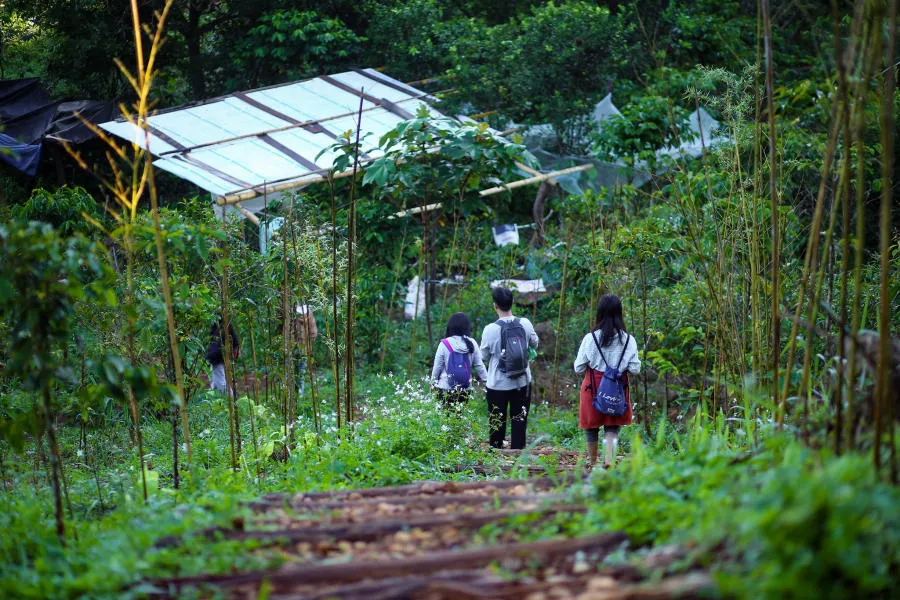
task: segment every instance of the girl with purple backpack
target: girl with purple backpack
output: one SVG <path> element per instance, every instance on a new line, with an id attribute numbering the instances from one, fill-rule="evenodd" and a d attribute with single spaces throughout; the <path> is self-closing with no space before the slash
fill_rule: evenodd
<path id="1" fill-rule="evenodd" d="M 604 427 L 604 440 L 606 448 L 603 467 L 608 468 L 615 462 L 619 428 L 632 423 L 632 409 L 628 387 L 628 374 L 640 373 L 641 363 L 635 338 L 627 333 L 624 322 L 621 299 L 612 294 L 606 294 L 599 300 L 596 315 L 595 328 L 583 337 L 574 364 L 575 373 L 586 373 L 581 386 L 579 414 L 579 426 L 584 430 L 589 454 L 590 465 L 594 465 L 598 458 L 599 428 Z M 621 415 L 605 414 L 598 411 L 595 403 L 597 391 L 603 380 L 606 371 L 620 375 L 624 388 L 625 405 Z"/>
<path id="2" fill-rule="evenodd" d="M 438 391 L 438 398 L 447 410 L 464 404 L 471 396 L 473 372 L 484 383 L 487 379 L 487 371 L 484 365 L 480 350 L 472 336 L 472 322 L 465 313 L 458 312 L 451 315 L 448 321 L 444 339 L 440 342 L 436 351 L 431 377 L 432 387 Z"/>

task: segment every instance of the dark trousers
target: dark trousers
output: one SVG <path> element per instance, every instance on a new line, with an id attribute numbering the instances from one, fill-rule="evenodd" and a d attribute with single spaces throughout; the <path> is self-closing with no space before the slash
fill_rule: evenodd
<path id="1" fill-rule="evenodd" d="M 486 393 L 489 412 L 490 446 L 494 448 L 502 448 L 506 433 L 506 423 L 508 415 L 511 422 L 511 449 L 524 449 L 526 441 L 527 415 L 530 409 L 530 396 L 528 386 L 519 389 L 509 390 L 499 390 L 487 389 Z"/>

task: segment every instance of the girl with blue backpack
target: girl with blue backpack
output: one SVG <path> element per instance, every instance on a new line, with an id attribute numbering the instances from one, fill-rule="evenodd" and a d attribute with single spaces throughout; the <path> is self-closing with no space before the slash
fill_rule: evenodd
<path id="1" fill-rule="evenodd" d="M 595 464 L 598 456 L 599 428 L 604 427 L 605 456 L 604 469 L 612 466 L 615 460 L 620 426 L 632 424 L 632 408 L 628 387 L 628 374 L 636 374 L 640 372 L 641 363 L 635 338 L 626 332 L 621 301 L 616 295 L 609 294 L 601 297 L 597 307 L 595 328 L 582 339 L 574 364 L 575 373 L 585 373 L 580 392 L 579 425 L 584 431 L 591 465 Z"/>
<path id="2" fill-rule="evenodd" d="M 436 351 L 431 377 L 433 388 L 437 389 L 439 399 L 447 410 L 467 402 L 471 395 L 473 371 L 482 382 L 487 382 L 487 373 L 481 354 L 475 341 L 472 337 L 472 322 L 465 313 L 458 312 L 451 315 L 448 321 L 444 339 L 440 342 Z"/>

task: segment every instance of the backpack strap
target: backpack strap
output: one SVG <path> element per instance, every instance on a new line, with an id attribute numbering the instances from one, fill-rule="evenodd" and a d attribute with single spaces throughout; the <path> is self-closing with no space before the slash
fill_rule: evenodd
<path id="1" fill-rule="evenodd" d="M 626 340 L 624 345 L 623 350 L 617 365 L 616 370 L 620 372 L 621 373 L 620 369 L 621 363 L 627 350 L 628 344 L 629 341 L 631 336 L 630 335 L 626 333 Z"/>
<path id="2" fill-rule="evenodd" d="M 448 340 L 448 339 L 445 338 L 441 340 L 441 341 L 451 353 L 454 352 L 454 351 L 451 345 Z"/>
<path id="3" fill-rule="evenodd" d="M 626 339 L 623 350 L 615 370 L 621 373 L 620 368 L 625 354 L 627 350 L 628 343 L 630 339 L 631 335 L 626 333 Z M 591 331 L 591 335 L 599 352 L 601 357 L 606 365 L 608 364 L 602 351 L 601 346 L 598 341 L 594 331 Z"/>
<path id="4" fill-rule="evenodd" d="M 593 339 L 600 355 L 604 362 L 604 364 L 607 364 L 607 362 L 601 348 L 601 346 L 597 339 L 594 331 L 593 330 L 590 332 Z"/>

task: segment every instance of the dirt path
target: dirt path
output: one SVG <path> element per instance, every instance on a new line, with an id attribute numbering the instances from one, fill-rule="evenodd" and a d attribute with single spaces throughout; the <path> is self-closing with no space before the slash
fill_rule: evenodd
<path id="1" fill-rule="evenodd" d="M 636 566 L 599 569 L 597 565 L 610 553 L 629 548 L 627 538 L 621 531 L 566 538 L 556 533 L 569 516 L 589 509 L 583 498 L 582 474 L 565 467 L 557 474 L 529 479 L 503 479 L 462 482 L 418 482 L 410 485 L 344 491 L 265 495 L 249 505 L 255 517 L 230 529 L 212 529 L 200 533 L 210 539 L 254 540 L 255 552 L 278 552 L 287 559 L 279 570 L 185 577 L 152 582 L 163 598 L 177 598 L 192 588 L 233 599 L 266 597 L 276 599 L 525 598 L 531 600 L 565 598 L 600 599 L 691 597 L 711 585 L 703 573 L 666 579 L 658 583 L 642 584 L 645 574 Z M 168 537 L 156 545 L 169 546 L 184 542 Z M 547 539 L 533 540 L 542 526 Z M 668 565 L 681 555 L 673 553 Z"/>

